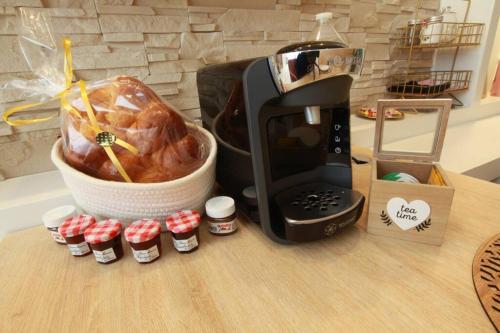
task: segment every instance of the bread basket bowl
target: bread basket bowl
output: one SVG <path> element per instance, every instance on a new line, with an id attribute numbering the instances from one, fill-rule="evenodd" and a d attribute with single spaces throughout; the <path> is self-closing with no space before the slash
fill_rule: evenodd
<path id="1" fill-rule="evenodd" d="M 199 169 L 184 177 L 162 183 L 129 183 L 103 180 L 89 176 L 73 168 L 64 161 L 62 150 L 62 140 L 58 139 L 52 148 L 51 155 L 52 161 L 62 174 L 65 183 L 70 190 L 76 202 L 86 213 L 103 217 L 119 218 L 126 222 L 142 218 L 155 218 L 162 219 L 172 212 L 181 209 L 195 209 L 203 212 L 205 202 L 211 194 L 215 180 L 215 173 L 217 146 L 213 135 L 202 127 L 197 127 L 209 151 L 206 161 Z"/>

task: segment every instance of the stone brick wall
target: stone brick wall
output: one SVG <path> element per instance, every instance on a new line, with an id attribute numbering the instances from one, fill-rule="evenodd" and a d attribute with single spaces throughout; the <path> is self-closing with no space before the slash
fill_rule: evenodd
<path id="1" fill-rule="evenodd" d="M 71 37 L 73 44 L 75 74 L 78 79 L 93 80 L 121 74 L 136 76 L 190 117 L 199 117 L 199 105 L 196 86 L 196 70 L 204 65 L 271 54 L 285 45 L 299 41 L 314 27 L 314 14 L 323 11 L 333 11 L 337 30 L 347 38 L 352 47 L 366 47 L 366 62 L 362 75 L 355 83 L 351 92 L 353 109 L 362 104 L 371 104 L 384 95 L 386 78 L 392 71 L 406 67 L 406 54 L 391 43 L 392 32 L 415 14 L 415 0 L 276 0 L 233 1 L 228 0 L 70 0 L 0 0 L 0 83 L 16 77 L 31 78 L 29 70 L 17 47 L 15 6 L 35 7 L 50 14 L 57 33 Z M 13 129 L 0 121 L 0 179 L 44 171 L 53 168 L 49 160 L 50 147 L 58 134 L 58 120 L 54 120 L 46 123 Z M 422 0 L 421 15 L 432 15 L 439 6 L 439 0 Z M 432 64 L 432 52 L 421 52 L 415 66 L 429 68 Z M 31 112 L 38 115 L 53 112 L 55 105 L 48 105 Z M 9 105 L 20 102 L 13 99 L 0 102 Z"/>

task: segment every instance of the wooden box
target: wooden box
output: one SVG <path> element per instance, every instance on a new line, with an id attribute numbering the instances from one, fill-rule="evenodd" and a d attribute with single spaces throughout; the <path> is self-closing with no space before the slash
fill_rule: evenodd
<path id="1" fill-rule="evenodd" d="M 442 243 L 454 194 L 454 188 L 438 162 L 441 154 L 451 103 L 451 99 L 432 99 L 410 100 L 397 99 L 399 100 L 379 100 L 377 110 L 376 129 L 372 167 L 367 230 L 371 233 L 406 240 L 438 245 Z M 390 172 L 407 173 L 418 179 L 419 183 L 402 182 L 381 179 Z M 384 114 L 389 107 L 404 111 L 405 116 L 403 120 L 384 120 Z M 399 173 L 394 178 L 403 177 Z"/>

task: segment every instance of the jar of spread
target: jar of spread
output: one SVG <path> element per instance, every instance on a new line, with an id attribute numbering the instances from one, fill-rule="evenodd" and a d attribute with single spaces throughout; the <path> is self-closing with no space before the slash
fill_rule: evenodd
<path id="1" fill-rule="evenodd" d="M 90 254 L 90 249 L 84 237 L 84 231 L 90 226 L 96 223 L 95 217 L 88 215 L 84 214 L 68 218 L 59 226 L 58 230 L 60 234 L 65 240 L 69 250 L 73 256 L 81 257 Z"/>
<path id="2" fill-rule="evenodd" d="M 125 238 L 131 246 L 133 255 L 137 262 L 144 264 L 146 263 L 150 263 L 158 259 L 161 255 L 161 241 L 160 237 L 161 227 L 160 223 L 154 219 L 142 219 L 132 223 L 125 229 L 124 234 Z"/>
<path id="3" fill-rule="evenodd" d="M 208 217 L 209 230 L 211 234 L 218 235 L 228 235 L 232 234 L 237 231 L 236 213 L 234 200 L 230 197 L 224 196 L 219 196 L 210 199 L 206 202 L 205 207 L 206 213 Z"/>
<path id="4" fill-rule="evenodd" d="M 97 262 L 104 264 L 109 264 L 117 261 L 122 258 L 124 254 L 121 239 L 121 230 L 122 224 L 120 220 L 114 219 L 108 219 L 89 226 L 84 233 L 85 240 L 90 246 Z"/>
<path id="5" fill-rule="evenodd" d="M 58 230 L 59 226 L 68 218 L 70 218 L 76 215 L 76 207 L 71 205 L 67 205 L 63 206 L 57 207 L 48 211 L 42 216 L 42 220 L 45 226 L 49 231 L 54 241 L 59 244 L 63 245 L 67 244 L 65 240 L 61 235 Z"/>
<path id="6" fill-rule="evenodd" d="M 173 244 L 177 251 L 181 253 L 190 253 L 196 251 L 199 246 L 199 224 L 201 218 L 199 212 L 192 210 L 182 210 L 168 216 L 166 222 L 167 228 L 172 234 Z"/>

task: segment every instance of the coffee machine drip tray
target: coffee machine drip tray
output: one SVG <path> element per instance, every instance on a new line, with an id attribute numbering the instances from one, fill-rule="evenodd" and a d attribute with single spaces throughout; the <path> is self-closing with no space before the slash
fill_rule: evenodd
<path id="1" fill-rule="evenodd" d="M 364 201 L 364 196 L 360 193 L 356 191 L 332 185 L 328 183 L 310 183 L 290 188 L 276 195 L 274 199 L 277 210 L 281 213 L 282 217 L 285 222 L 287 238 L 291 240 L 302 241 L 312 240 L 330 236 L 340 229 L 348 225 L 355 223 L 361 213 Z"/>

